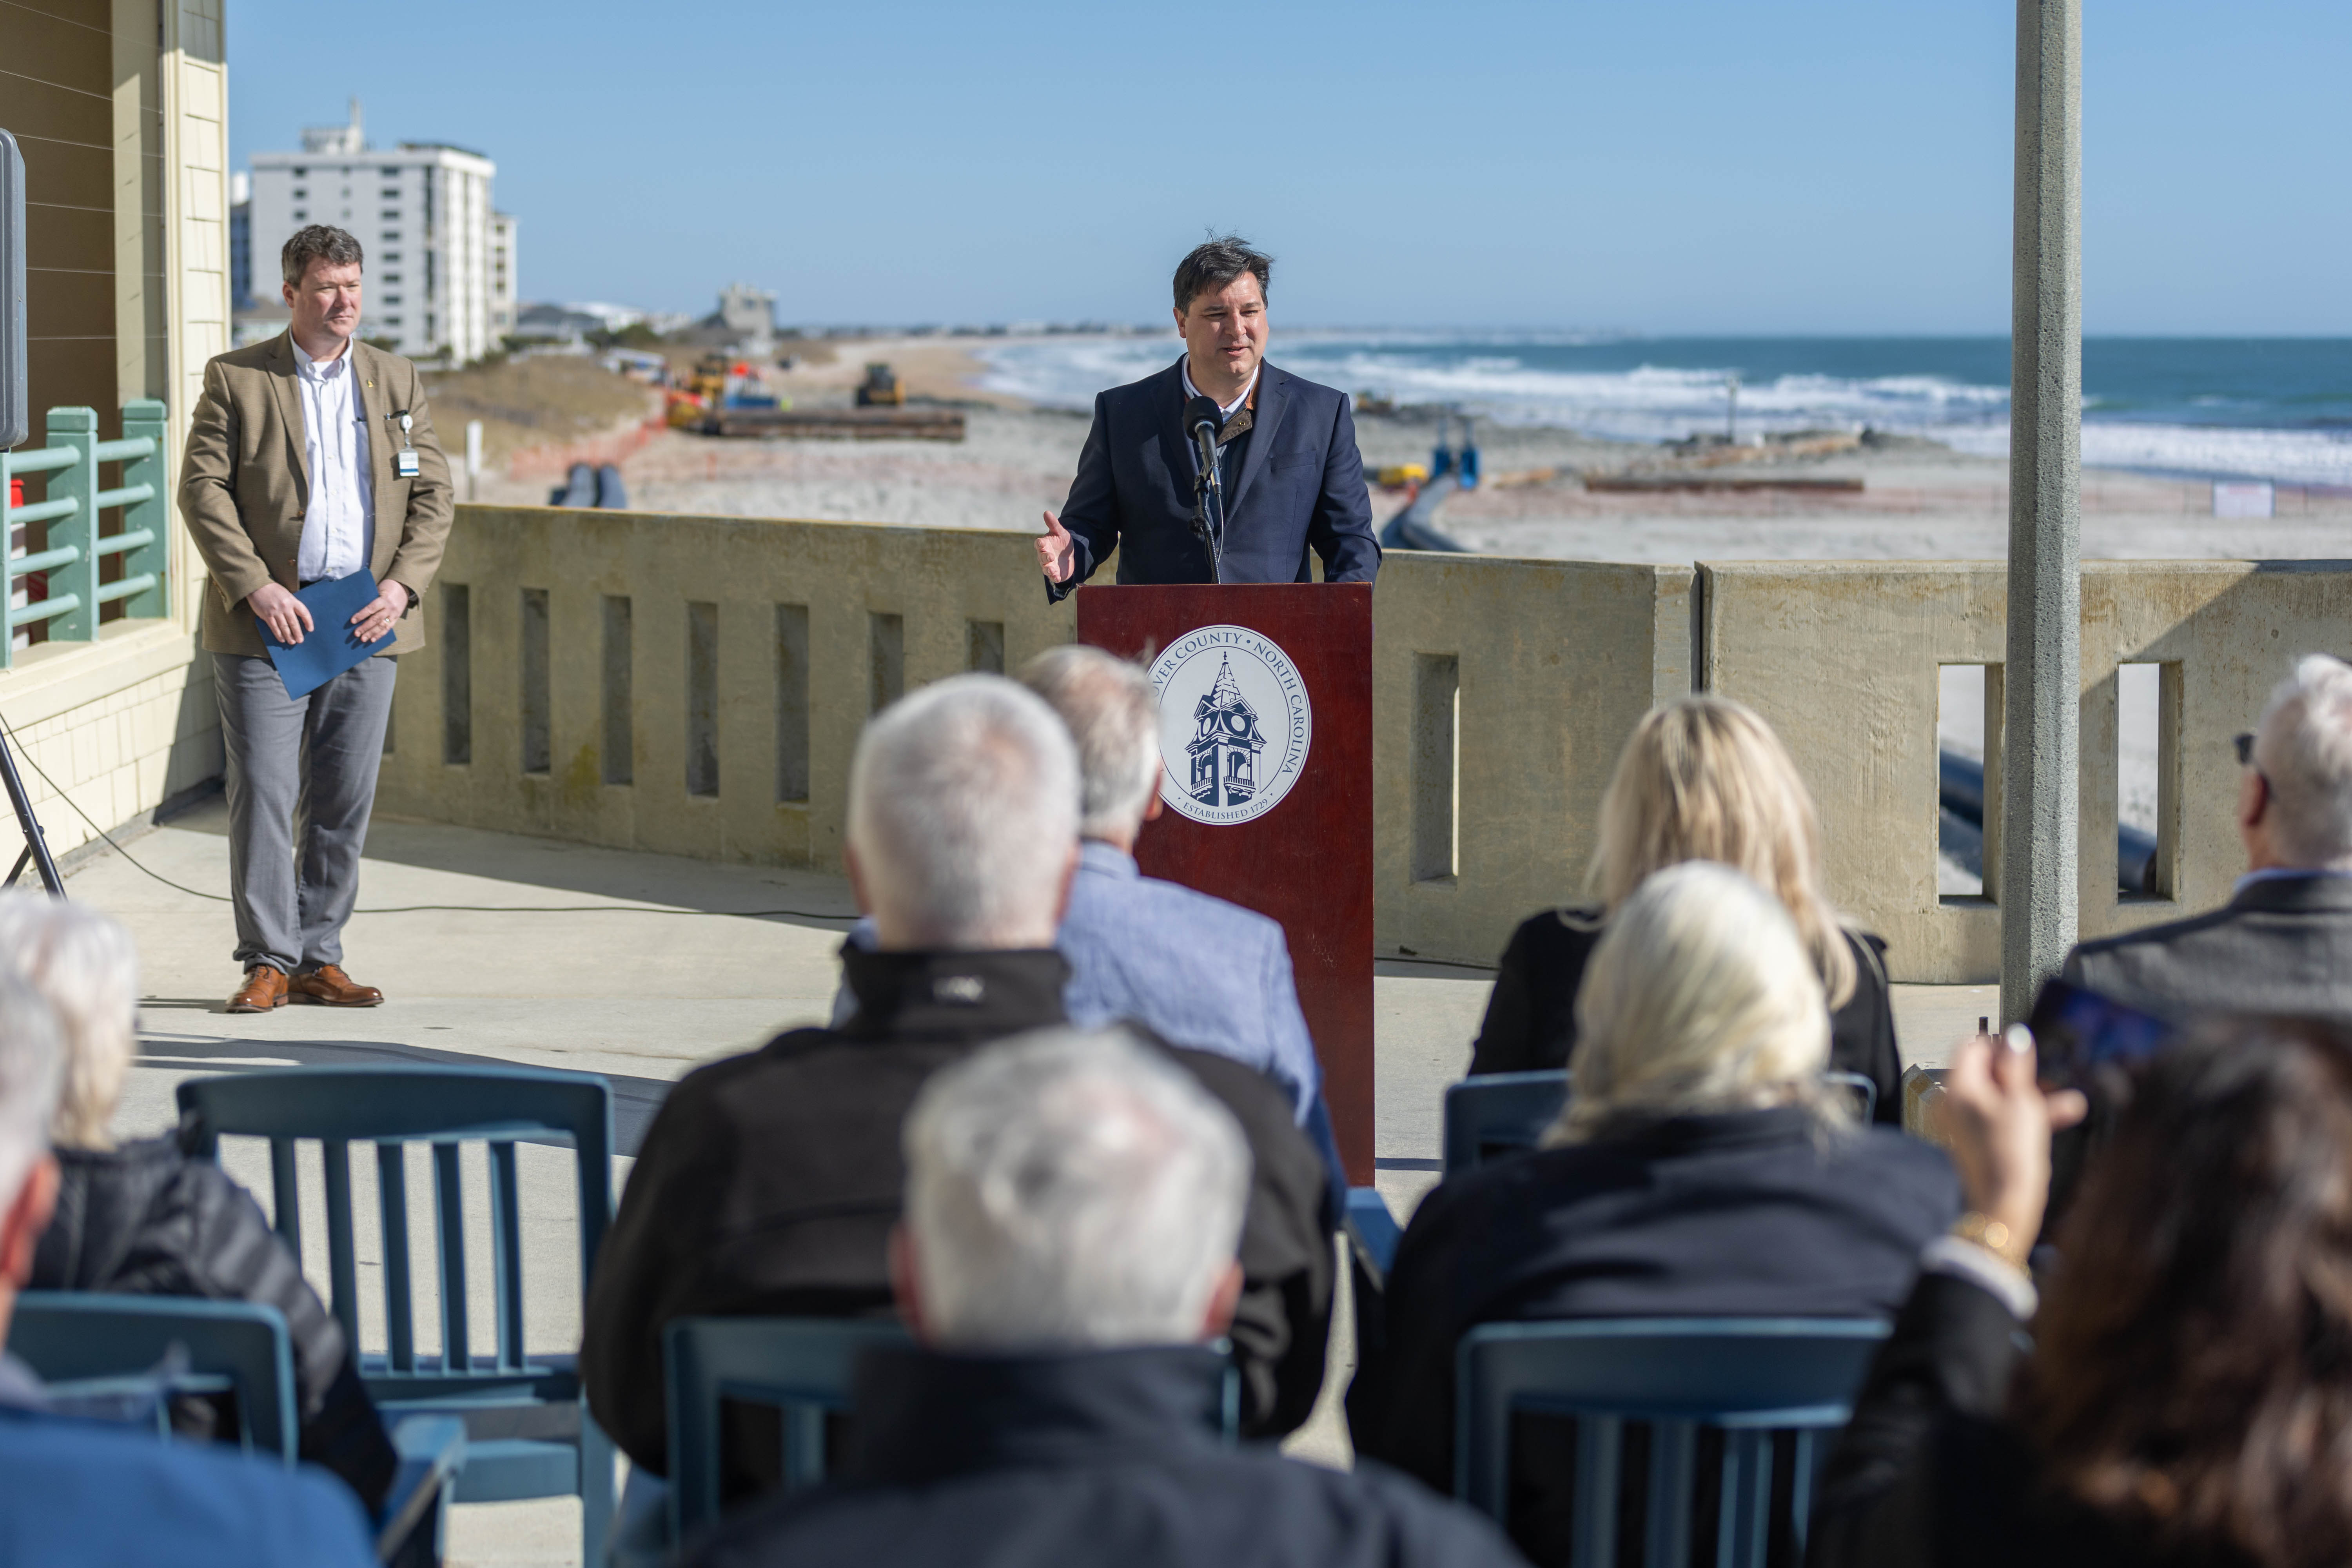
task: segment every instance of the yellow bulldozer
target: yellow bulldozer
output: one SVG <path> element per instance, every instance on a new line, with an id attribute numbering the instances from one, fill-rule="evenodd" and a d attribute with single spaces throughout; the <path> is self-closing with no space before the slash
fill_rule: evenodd
<path id="1" fill-rule="evenodd" d="M 866 380 L 856 387 L 856 403 L 857 406 L 902 406 L 906 399 L 902 383 L 887 363 L 868 363 L 866 367 Z"/>

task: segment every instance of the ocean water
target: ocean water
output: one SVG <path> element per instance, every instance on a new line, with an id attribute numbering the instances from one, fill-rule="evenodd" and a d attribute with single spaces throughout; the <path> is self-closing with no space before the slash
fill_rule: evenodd
<path id="1" fill-rule="evenodd" d="M 1736 374 L 1738 432 L 1866 427 L 1930 437 L 1973 454 L 2003 455 L 2008 447 L 2008 345 L 2006 338 L 1643 338 L 1534 333 L 1477 335 L 1402 332 L 1277 333 L 1270 357 L 1288 370 L 1353 392 L 1369 391 L 1405 403 L 1451 405 L 1498 423 L 1567 426 L 1618 439 L 1661 441 L 1726 427 Z M 2268 479 L 2285 484 L 2352 486 L 2352 339 L 2090 338 L 2084 343 L 2084 461 L 2093 466 L 2194 477 Z M 1050 406 L 1087 407 L 1097 391 L 1139 378 L 1171 363 L 1180 347 L 1172 336 L 1061 337 L 985 347 L 985 385 Z"/>

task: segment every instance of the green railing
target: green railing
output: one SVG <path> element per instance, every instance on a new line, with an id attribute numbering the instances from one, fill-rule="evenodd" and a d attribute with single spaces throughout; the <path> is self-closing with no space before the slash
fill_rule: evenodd
<path id="1" fill-rule="evenodd" d="M 88 407 L 55 407 L 47 414 L 45 447 L 0 453 L 0 536 L 13 551 L 16 527 L 47 523 L 45 547 L 6 561 L 6 592 L 0 595 L 0 669 L 8 667 L 17 630 L 46 622 L 50 641 L 95 641 L 103 605 L 121 601 L 130 617 L 159 617 L 167 614 L 168 508 L 164 479 L 165 408 L 158 400 L 140 399 L 122 405 L 123 439 L 104 442 L 97 438 L 98 413 Z M 45 475 L 43 499 L 20 506 L 11 505 L 12 479 Z M 14 603 L 21 579 L 46 574 L 46 595 L 21 606 Z M 100 465 L 121 463 L 121 486 L 100 489 Z M 123 571 L 117 581 L 100 583 L 100 562 L 120 555 Z M 100 532 L 100 514 L 121 508 L 122 527 L 115 533 Z"/>

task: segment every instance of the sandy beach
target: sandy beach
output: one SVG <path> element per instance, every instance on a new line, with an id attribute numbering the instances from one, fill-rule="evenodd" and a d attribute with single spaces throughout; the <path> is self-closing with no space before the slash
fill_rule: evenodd
<path id="1" fill-rule="evenodd" d="M 1465 547 L 1523 557 L 1649 562 L 1756 559 L 1988 559 L 2006 553 L 2008 465 L 1905 437 L 1832 455 L 1748 461 L 1722 469 L 1748 480 L 1780 478 L 1859 479 L 1859 491 L 1626 492 L 1587 489 L 1582 478 L 1655 468 L 1670 459 L 1657 445 L 1593 439 L 1572 430 L 1480 424 L 1478 437 L 1487 485 L 1447 501 L 1439 524 Z M 797 368 L 771 375 L 777 391 L 801 408 L 846 405 L 868 360 L 891 363 L 914 401 L 957 405 L 967 412 L 965 442 L 723 440 L 663 430 L 622 461 L 633 506 L 651 510 L 1036 531 L 1041 510 L 1061 507 L 1088 427 L 1086 413 L 1037 407 L 979 386 L 987 367 L 958 339 L 919 338 L 809 343 Z M 2208 483 L 2086 468 L 2083 487 L 2083 554 L 2093 559 L 2328 559 L 2352 554 L 2352 494 L 2281 487 L 2272 520 L 2216 520 Z M 1429 460 L 1437 426 L 1432 416 L 1409 411 L 1359 418 L 1359 440 L 1367 468 Z M 484 477 L 482 500 L 545 501 L 546 479 Z M 1403 492 L 1370 490 L 1374 519 L 1383 522 L 1406 503 Z"/>

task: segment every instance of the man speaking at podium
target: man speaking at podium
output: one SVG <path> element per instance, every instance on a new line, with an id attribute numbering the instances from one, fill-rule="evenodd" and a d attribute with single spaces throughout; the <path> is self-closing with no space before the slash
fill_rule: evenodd
<path id="1" fill-rule="evenodd" d="M 1174 317 L 1186 353 L 1168 368 L 1137 383 L 1102 392 L 1063 514 L 1044 513 L 1047 531 L 1034 542 L 1050 603 L 1067 595 L 1117 549 L 1120 584 L 1312 583 L 1309 554 L 1320 557 L 1328 582 L 1371 582 L 1380 562 L 1348 397 L 1339 391 L 1291 375 L 1264 362 L 1270 258 L 1231 236 L 1210 239 L 1184 258 L 1174 275 Z"/>

